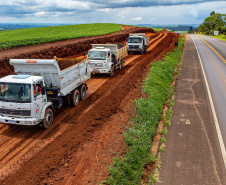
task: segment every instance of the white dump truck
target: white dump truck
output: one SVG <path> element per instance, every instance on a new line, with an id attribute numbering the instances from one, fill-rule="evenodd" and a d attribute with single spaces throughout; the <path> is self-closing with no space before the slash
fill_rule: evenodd
<path id="1" fill-rule="evenodd" d="M 150 37 L 146 37 L 146 34 L 144 33 L 132 33 L 134 34 L 129 34 L 128 41 L 127 50 L 129 55 L 132 52 L 140 52 L 142 54 L 145 52 L 147 52 L 148 45 L 149 43 Z"/>
<path id="2" fill-rule="evenodd" d="M 65 59 L 56 58 L 52 59 L 10 59 L 10 64 L 13 65 L 16 75 L 9 75 L 0 79 L 0 122 L 5 124 L 24 125 L 40 125 L 47 130 L 52 125 L 53 121 L 54 112 L 62 106 L 64 102 L 76 106 L 80 100 L 84 99 L 86 94 L 87 86 L 85 83 L 90 77 L 90 63 L 87 59 L 83 61 L 74 59 Z"/>
<path id="3" fill-rule="evenodd" d="M 91 44 L 93 48 L 88 51 L 88 58 L 90 61 L 91 74 L 98 73 L 105 73 L 111 75 L 109 76 L 113 76 L 114 70 L 120 69 L 124 67 L 125 60 L 125 56 L 127 53 L 127 51 L 126 44 L 120 43 L 116 43 L 112 44 Z"/>

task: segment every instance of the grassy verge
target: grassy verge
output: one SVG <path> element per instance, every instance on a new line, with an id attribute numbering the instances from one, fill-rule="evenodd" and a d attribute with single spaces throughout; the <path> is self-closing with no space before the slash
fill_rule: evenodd
<path id="1" fill-rule="evenodd" d="M 211 35 L 207 35 L 198 33 L 198 34 L 206 36 L 214 37 L 224 41 L 226 41 L 226 35 L 216 35 L 218 36 Z"/>
<path id="2" fill-rule="evenodd" d="M 219 39 L 220 39 L 224 41 L 226 41 L 226 35 L 219 35 L 217 36 L 212 36 Z"/>
<path id="3" fill-rule="evenodd" d="M 162 118 L 162 112 L 163 106 L 172 94 L 170 89 L 170 85 L 174 78 L 174 74 L 176 66 L 180 63 L 179 58 L 182 47 L 184 40 L 180 38 L 179 42 L 179 46 L 172 52 L 167 53 L 163 60 L 157 62 L 153 64 L 147 77 L 144 81 L 143 89 L 142 90 L 144 95 L 142 98 L 135 100 L 137 108 L 137 114 L 131 125 L 124 134 L 126 143 L 129 149 L 127 153 L 122 160 L 115 158 L 112 164 L 109 169 L 110 176 L 107 183 L 111 185 L 116 184 L 124 184 L 122 185 L 131 184 L 139 184 L 143 173 L 143 169 L 149 160 L 150 154 L 150 149 L 152 145 L 152 140 L 156 134 L 156 129 L 159 122 Z"/>
<path id="4" fill-rule="evenodd" d="M 121 26 L 117 24 L 107 23 L 99 23 L 95 24 L 88 24 L 72 25 L 60 26 L 46 27 L 36 28 L 22 29 L 5 31 L 1 31 L 0 34 L 0 48 L 4 49 L 9 48 L 21 46 L 32 45 L 43 43 L 58 41 L 84 37 L 101 35 L 116 32 L 121 30 Z"/>

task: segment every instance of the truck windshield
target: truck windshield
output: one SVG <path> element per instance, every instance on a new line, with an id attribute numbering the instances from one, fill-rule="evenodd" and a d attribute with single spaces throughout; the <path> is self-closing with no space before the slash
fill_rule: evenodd
<path id="1" fill-rule="evenodd" d="M 88 54 L 88 58 L 90 58 L 90 60 L 106 60 L 107 56 L 107 52 L 106 51 L 102 51 L 94 50 L 93 51 L 89 51 Z"/>
<path id="2" fill-rule="evenodd" d="M 23 84 L 7 83 L 0 83 L 0 101 L 13 102 L 27 103 L 31 102 L 31 85 L 27 84 Z"/>
<path id="3" fill-rule="evenodd" d="M 135 38 L 129 37 L 128 39 L 128 43 L 141 43 L 142 42 L 142 38 Z"/>

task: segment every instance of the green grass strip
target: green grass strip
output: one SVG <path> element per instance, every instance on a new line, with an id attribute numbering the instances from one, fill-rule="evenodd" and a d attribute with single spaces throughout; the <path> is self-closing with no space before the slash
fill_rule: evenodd
<path id="1" fill-rule="evenodd" d="M 43 43 L 58 41 L 66 40 L 76 38 L 86 37 L 93 36 L 102 35 L 116 32 L 121 30 L 121 26 L 119 24 L 107 23 L 97 23 L 95 24 L 86 24 L 72 25 L 60 26 L 46 27 L 34 28 L 22 29 L 5 31 L 1 31 L 0 34 L 0 48 L 4 49 L 9 48 L 21 46 L 32 45 Z"/>
<path id="2" fill-rule="evenodd" d="M 224 41 L 226 41 L 226 35 L 218 35 L 216 36 L 211 36 L 219 39 L 220 39 Z"/>
<path id="3" fill-rule="evenodd" d="M 108 184 L 113 185 L 131 185 L 140 184 L 141 177 L 143 173 L 143 169 L 148 160 L 148 157 L 150 153 L 150 149 L 152 144 L 152 140 L 156 134 L 157 126 L 162 117 L 162 112 L 163 106 L 171 93 L 170 90 L 170 85 L 174 78 L 174 74 L 176 66 L 180 63 L 179 58 L 182 50 L 184 39 L 179 39 L 179 46 L 175 48 L 173 52 L 168 52 L 162 61 L 159 61 L 153 64 L 147 77 L 144 81 L 142 92 L 147 95 L 140 98 L 135 101 L 137 108 L 137 114 L 130 127 L 128 127 L 124 134 L 126 143 L 129 149 L 127 153 L 121 161 L 117 158 L 113 159 L 113 163 L 108 170 L 110 174 L 110 176 L 108 180 Z"/>

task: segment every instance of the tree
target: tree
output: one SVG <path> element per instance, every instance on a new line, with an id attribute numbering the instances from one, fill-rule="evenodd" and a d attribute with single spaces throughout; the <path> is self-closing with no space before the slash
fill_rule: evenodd
<path id="1" fill-rule="evenodd" d="M 191 33 L 195 33 L 194 32 L 192 25 L 189 29 L 188 33 L 193 34 Z"/>
<path id="2" fill-rule="evenodd" d="M 214 15 L 215 13 L 215 11 L 212 11 L 210 14 L 210 16 Z"/>
<path id="3" fill-rule="evenodd" d="M 203 23 L 199 26 L 198 31 L 199 32 L 203 32 L 205 34 L 210 35 L 208 34 L 213 34 L 214 31 L 219 30 L 221 34 L 221 27 L 224 27 L 226 23 L 225 21 L 226 19 L 226 14 L 215 13 L 213 10 L 210 14 L 210 16 L 205 19 Z"/>

